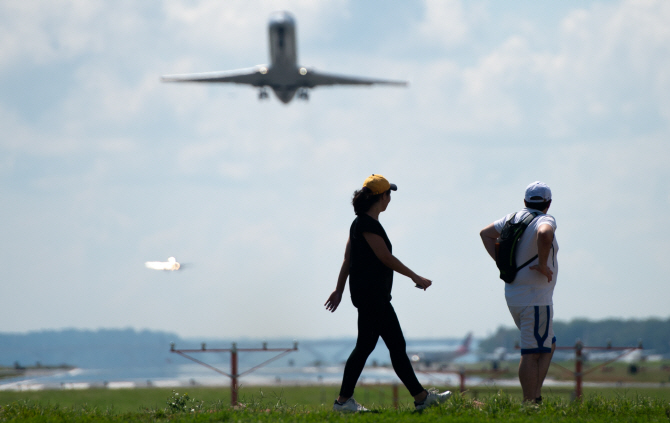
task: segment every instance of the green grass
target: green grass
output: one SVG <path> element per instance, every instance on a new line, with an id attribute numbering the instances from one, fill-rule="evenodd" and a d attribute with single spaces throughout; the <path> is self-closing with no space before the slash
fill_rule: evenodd
<path id="1" fill-rule="evenodd" d="M 356 398 L 376 413 L 357 415 L 342 415 L 329 411 L 339 388 L 331 386 L 260 388 L 242 388 L 240 394 L 241 407 L 231 408 L 229 390 L 194 387 L 178 394 L 169 389 L 152 388 L 121 390 L 95 389 L 76 391 L 0 392 L 0 422 L 86 422 L 101 421 L 118 422 L 127 421 L 150 422 L 158 421 L 183 422 L 318 422 L 322 421 L 429 422 L 437 421 L 464 422 L 496 421 L 527 422 L 543 421 L 552 422 L 601 422 L 606 423 L 639 421 L 670 422 L 670 404 L 668 389 L 644 390 L 607 389 L 597 393 L 587 390 L 582 401 L 569 401 L 569 392 L 544 392 L 545 402 L 540 406 L 522 405 L 519 390 L 494 391 L 481 389 L 476 392 L 476 401 L 472 390 L 464 395 L 457 394 L 444 405 L 421 413 L 414 412 L 410 396 L 400 387 L 400 407 L 396 411 L 391 404 L 391 386 L 365 386 L 357 388 Z"/>

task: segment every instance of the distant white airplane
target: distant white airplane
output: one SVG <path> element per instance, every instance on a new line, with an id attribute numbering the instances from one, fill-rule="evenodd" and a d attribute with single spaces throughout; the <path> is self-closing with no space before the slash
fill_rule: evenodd
<path id="1" fill-rule="evenodd" d="M 455 349 L 443 350 L 419 351 L 408 351 L 407 354 L 414 365 L 425 368 L 444 365 L 449 363 L 457 358 L 467 354 L 471 352 L 470 347 L 473 335 L 470 331 L 459 347 Z"/>
<path id="2" fill-rule="evenodd" d="M 174 257 L 169 257 L 166 262 L 153 261 L 151 262 L 145 262 L 145 266 L 150 269 L 157 270 L 165 270 L 174 271 L 179 270 L 181 266 Z"/>
<path id="3" fill-rule="evenodd" d="M 370 85 L 379 84 L 401 86 L 406 86 L 408 82 L 341 76 L 318 72 L 313 69 L 297 66 L 297 56 L 295 26 L 295 20 L 289 12 L 281 11 L 271 15 L 269 23 L 270 65 L 260 65 L 250 68 L 228 71 L 211 72 L 191 74 L 167 75 L 162 77 L 163 82 L 185 82 L 230 83 L 247 84 L 259 88 L 259 99 L 265 99 L 269 97 L 267 87 L 271 88 L 279 100 L 286 104 L 290 102 L 297 93 L 299 99 L 308 100 L 309 96 L 308 90 L 322 85 Z"/>

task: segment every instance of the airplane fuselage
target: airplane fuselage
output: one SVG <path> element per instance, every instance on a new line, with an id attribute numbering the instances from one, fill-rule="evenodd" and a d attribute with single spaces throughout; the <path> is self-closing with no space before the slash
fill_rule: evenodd
<path id="1" fill-rule="evenodd" d="M 452 361 L 459 357 L 468 354 L 470 351 L 470 346 L 472 339 L 472 333 L 468 333 L 466 337 L 458 348 L 453 350 L 439 351 L 430 351 L 408 352 L 408 355 L 411 361 L 416 365 L 424 367 L 430 367 L 436 364 L 439 365 L 443 365 Z"/>
<path id="2" fill-rule="evenodd" d="M 273 83 L 269 84 L 277 96 L 282 102 L 286 103 L 290 102 L 299 87 L 300 70 L 297 65 L 297 54 L 295 28 L 295 21 L 291 15 L 286 12 L 276 12 L 271 17 L 269 25 L 270 65 L 267 74 L 272 76 Z"/>
<path id="3" fill-rule="evenodd" d="M 293 70 L 297 70 L 297 54 L 295 30 L 295 22 L 292 16 L 285 12 L 277 12 L 271 16 L 269 28 L 270 61 L 272 69 L 278 69 L 283 68 Z"/>

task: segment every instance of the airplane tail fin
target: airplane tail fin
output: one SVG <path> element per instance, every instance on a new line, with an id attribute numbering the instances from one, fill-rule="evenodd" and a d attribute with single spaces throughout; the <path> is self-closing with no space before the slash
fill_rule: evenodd
<path id="1" fill-rule="evenodd" d="M 470 351 L 470 347 L 472 340 L 473 335 L 472 332 L 469 332 L 461 345 L 459 346 L 458 351 L 460 353 L 466 353 Z"/>

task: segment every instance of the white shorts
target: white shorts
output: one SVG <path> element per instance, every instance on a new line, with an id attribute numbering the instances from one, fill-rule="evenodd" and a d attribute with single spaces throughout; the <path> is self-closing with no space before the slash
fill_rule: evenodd
<path id="1" fill-rule="evenodd" d="M 516 325 L 520 330 L 520 342 L 521 354 L 551 353 L 552 346 L 556 341 L 553 330 L 553 306 L 549 305 L 541 306 L 508 306 Z"/>

